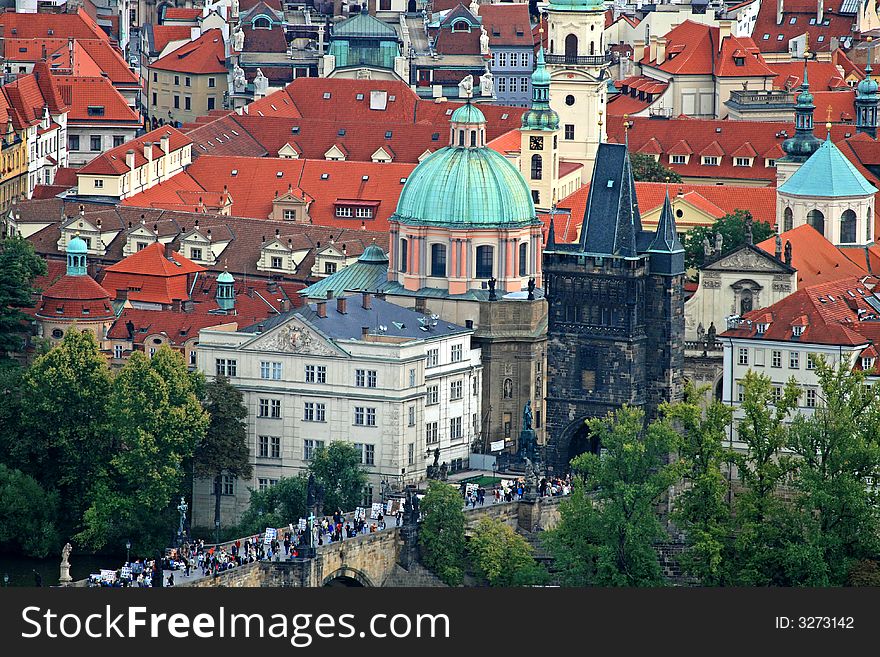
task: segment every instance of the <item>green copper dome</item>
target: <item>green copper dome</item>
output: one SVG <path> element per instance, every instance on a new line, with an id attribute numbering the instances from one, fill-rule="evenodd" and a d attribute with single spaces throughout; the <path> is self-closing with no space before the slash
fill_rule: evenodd
<path id="1" fill-rule="evenodd" d="M 219 274 L 217 278 L 217 283 L 234 283 L 234 279 L 232 275 L 226 270 L 225 270 Z"/>
<path id="2" fill-rule="evenodd" d="M 868 72 L 868 77 L 860 81 L 857 86 L 857 95 L 863 99 L 870 100 L 878 94 L 878 83 L 869 76 L 871 71 L 869 67 Z"/>
<path id="3" fill-rule="evenodd" d="M 408 225 L 449 227 L 508 228 L 533 224 L 537 219 L 529 188 L 519 172 L 504 156 L 486 147 L 475 148 L 445 147 L 432 154 L 420 163 L 409 176 L 400 195 L 394 219 Z"/>
<path id="4" fill-rule="evenodd" d="M 565 11 L 600 11 L 604 10 L 604 4 L 602 0 L 550 0 L 547 8 L 550 10 Z"/>
<path id="5" fill-rule="evenodd" d="M 833 143 L 829 137 L 821 145 L 778 189 L 779 193 L 799 196 L 829 198 L 873 195 L 878 191 Z"/>
<path id="6" fill-rule="evenodd" d="M 78 234 L 68 241 L 66 249 L 66 254 L 87 254 L 88 251 L 86 243 Z"/>
<path id="7" fill-rule="evenodd" d="M 486 123 L 486 119 L 483 113 L 475 106 L 469 102 L 454 111 L 449 120 L 454 123 L 469 124 L 477 124 Z"/>

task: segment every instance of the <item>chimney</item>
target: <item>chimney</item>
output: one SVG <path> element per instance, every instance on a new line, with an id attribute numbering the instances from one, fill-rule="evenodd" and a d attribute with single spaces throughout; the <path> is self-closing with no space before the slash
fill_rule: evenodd
<path id="1" fill-rule="evenodd" d="M 345 296 L 337 297 L 337 312 L 341 314 L 347 314 L 347 299 Z"/>
<path id="2" fill-rule="evenodd" d="M 472 319 L 466 319 L 465 322 L 465 327 L 468 329 L 473 329 L 474 324 Z"/>
<path id="3" fill-rule="evenodd" d="M 370 292 L 363 292 L 362 297 L 362 307 L 367 310 L 370 310 L 372 307 L 372 298 Z"/>
<path id="4" fill-rule="evenodd" d="M 727 37 L 731 36 L 733 27 L 733 20 L 726 19 L 718 20 L 719 32 L 719 38 L 718 49 L 720 53 L 723 42 Z"/>
<path id="5" fill-rule="evenodd" d="M 124 303 L 128 300 L 128 289 L 117 289 L 115 301 L 119 302 Z"/>
<path id="6" fill-rule="evenodd" d="M 160 143 L 162 152 L 167 155 L 169 150 L 170 144 L 170 138 L 168 134 L 166 134 L 161 137 Z"/>
<path id="7" fill-rule="evenodd" d="M 366 340 L 368 338 L 369 334 L 369 327 L 367 326 L 362 326 L 361 328 L 361 332 L 362 340 Z"/>
<path id="8" fill-rule="evenodd" d="M 333 298 L 334 297 L 334 293 L 333 290 L 327 290 L 326 293 L 326 299 L 329 300 Z"/>
<path id="9" fill-rule="evenodd" d="M 151 162 L 153 159 L 152 142 L 145 142 L 143 146 L 144 150 L 144 155 L 147 160 Z"/>
<path id="10" fill-rule="evenodd" d="M 666 51 L 667 39 L 664 37 L 658 37 L 656 47 L 657 64 L 659 65 L 664 63 L 666 58 Z"/>
<path id="11" fill-rule="evenodd" d="M 130 171 L 134 172 L 135 168 L 135 152 L 133 149 L 129 149 L 126 153 L 126 164 Z"/>
<path id="12" fill-rule="evenodd" d="M 657 36 L 652 34 L 649 39 L 648 48 L 648 61 L 654 61 L 656 56 Z"/>
<path id="13" fill-rule="evenodd" d="M 824 0 L 818 0 L 817 5 L 817 16 L 816 20 L 818 25 L 823 21 L 824 13 Z"/>
<path id="14" fill-rule="evenodd" d="M 177 313 L 181 313 L 182 304 L 180 299 L 173 299 L 172 302 L 172 311 Z"/>
<path id="15" fill-rule="evenodd" d="M 166 259 L 172 259 L 173 257 L 173 251 L 171 243 L 166 243 L 164 246 L 164 254 Z"/>
<path id="16" fill-rule="evenodd" d="M 326 318 L 326 301 L 319 301 L 316 305 L 317 316 L 320 318 Z"/>
<path id="17" fill-rule="evenodd" d="M 290 300 L 286 298 L 279 299 L 280 307 L 280 312 L 283 313 L 289 312 L 290 308 Z"/>
<path id="18" fill-rule="evenodd" d="M 784 4 L 782 0 L 777 0 L 776 24 L 781 25 L 783 21 Z"/>
<path id="19" fill-rule="evenodd" d="M 638 39 L 633 41 L 633 58 L 634 62 L 639 62 L 644 58 L 645 50 L 645 40 Z"/>
<path id="20" fill-rule="evenodd" d="M 182 312 L 187 313 L 193 312 L 194 308 L 194 302 L 190 299 L 184 299 L 181 304 L 181 308 Z"/>

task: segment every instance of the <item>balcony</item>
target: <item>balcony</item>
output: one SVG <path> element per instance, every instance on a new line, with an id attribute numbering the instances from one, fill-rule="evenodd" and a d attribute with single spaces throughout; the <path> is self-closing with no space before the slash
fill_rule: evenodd
<path id="1" fill-rule="evenodd" d="M 728 106 L 734 106 L 752 109 L 774 108 L 785 109 L 794 108 L 796 91 L 785 90 L 751 91 L 745 90 L 730 91 L 730 98 L 727 102 Z"/>
<path id="2" fill-rule="evenodd" d="M 593 66 L 603 66 L 611 63 L 611 55 L 607 54 L 594 56 L 553 55 L 552 55 L 547 53 L 545 60 L 547 64 L 568 65 Z"/>

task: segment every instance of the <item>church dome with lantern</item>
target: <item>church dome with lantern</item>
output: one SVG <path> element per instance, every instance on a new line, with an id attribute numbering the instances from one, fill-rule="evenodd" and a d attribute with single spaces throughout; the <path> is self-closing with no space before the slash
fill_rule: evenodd
<path id="1" fill-rule="evenodd" d="M 524 290 L 530 277 L 540 280 L 541 223 L 537 218 L 529 187 L 519 171 L 509 160 L 486 145 L 486 119 L 478 107 L 468 101 L 450 115 L 449 145 L 430 155 L 415 168 L 404 184 L 395 213 L 389 218 L 392 234 L 388 281 L 396 281 L 406 290 L 417 291 L 423 288 L 439 289 L 451 295 L 486 289 L 488 280 L 496 279 L 499 289 L 509 292 Z"/>

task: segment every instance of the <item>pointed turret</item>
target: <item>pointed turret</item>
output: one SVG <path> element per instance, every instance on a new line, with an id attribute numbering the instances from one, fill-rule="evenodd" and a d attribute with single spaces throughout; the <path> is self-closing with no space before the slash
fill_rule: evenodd
<path id="1" fill-rule="evenodd" d="M 559 128 L 559 116 L 551 107 L 549 103 L 550 93 L 550 75 L 546 68 L 543 47 L 540 45 L 536 59 L 536 67 L 531 77 L 532 81 L 533 95 L 531 109 L 523 114 L 521 124 L 523 130 L 531 130 L 554 131 Z"/>
<path id="2" fill-rule="evenodd" d="M 877 135 L 877 126 L 878 118 L 877 114 L 878 102 L 878 83 L 872 79 L 872 59 L 873 47 L 871 43 L 872 38 L 868 37 L 869 46 L 865 71 L 866 78 L 858 83 L 855 102 L 857 118 L 857 131 L 866 133 L 874 139 Z"/>
<path id="3" fill-rule="evenodd" d="M 235 306 L 234 279 L 227 269 L 225 269 L 217 278 L 217 282 L 216 301 L 220 309 L 227 311 L 233 310 Z"/>
<path id="4" fill-rule="evenodd" d="M 797 99 L 795 111 L 795 135 L 785 140 L 782 145 L 782 149 L 786 154 L 786 158 L 792 161 L 802 162 L 809 158 L 819 147 L 822 141 L 813 135 L 813 115 L 815 108 L 813 101 L 813 96 L 810 92 L 809 86 L 806 59 L 805 57 L 803 80 Z"/>
<path id="5" fill-rule="evenodd" d="M 663 208 L 660 217 L 655 235 L 648 249 L 650 255 L 651 273 L 668 276 L 679 275 L 685 273 L 684 256 L 684 248 L 678 236 L 675 219 L 667 189 Z"/>
<path id="6" fill-rule="evenodd" d="M 556 245 L 555 236 L 554 218 L 555 214 L 555 209 L 550 215 L 548 232 L 546 242 L 544 249 L 545 251 L 549 251 L 553 249 Z"/>

